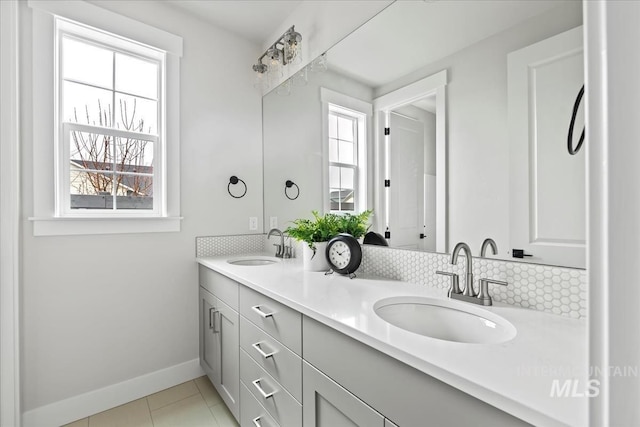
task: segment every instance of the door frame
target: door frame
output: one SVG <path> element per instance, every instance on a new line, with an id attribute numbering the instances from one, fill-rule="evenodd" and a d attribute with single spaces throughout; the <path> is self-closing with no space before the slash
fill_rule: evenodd
<path id="1" fill-rule="evenodd" d="M 376 139 L 374 153 L 374 204 L 377 218 L 375 224 L 378 231 L 383 233 L 389 221 L 388 190 L 383 184 L 388 170 L 388 161 L 385 148 L 389 142 L 389 136 L 384 134 L 384 128 L 389 126 L 391 111 L 424 98 L 436 96 L 436 229 L 436 252 L 448 252 L 448 247 L 447 168 L 446 96 L 446 86 L 448 82 L 447 70 L 443 70 L 437 73 L 374 99 L 373 103 Z"/>
<path id="2" fill-rule="evenodd" d="M 635 257 L 640 250 L 640 170 L 637 166 L 640 150 L 635 140 L 640 132 L 636 104 L 640 90 L 640 31 L 637 20 L 640 9 L 640 3 L 603 0 L 583 1 L 585 36 L 587 138 L 585 144 L 587 159 L 588 195 L 588 231 L 587 268 L 589 287 L 589 363 L 591 380 L 597 380 L 598 395 L 588 398 L 590 426 L 613 425 L 636 425 L 640 420 L 640 407 L 631 403 L 640 401 L 640 377 L 607 376 L 610 367 L 638 366 L 640 359 L 640 345 L 625 333 L 630 326 L 640 324 L 638 305 L 640 301 L 640 269 L 628 256 Z"/>

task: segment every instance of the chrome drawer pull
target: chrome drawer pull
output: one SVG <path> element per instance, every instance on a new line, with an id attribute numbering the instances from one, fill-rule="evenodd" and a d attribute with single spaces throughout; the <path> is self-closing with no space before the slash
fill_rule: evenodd
<path id="1" fill-rule="evenodd" d="M 218 333 L 220 329 L 217 329 L 216 324 L 220 322 L 216 322 L 216 314 L 220 314 L 219 309 L 218 311 L 215 307 L 211 307 L 209 310 L 209 328 L 213 330 L 213 333 Z"/>
<path id="2" fill-rule="evenodd" d="M 217 321 L 214 322 L 214 328 L 213 332 L 216 333 L 220 333 L 221 319 L 222 314 L 220 310 L 215 310 L 214 317 L 215 320 L 215 316 L 217 313 Z"/>
<path id="3" fill-rule="evenodd" d="M 274 313 L 273 312 L 267 313 L 263 312 L 260 307 L 262 306 L 260 305 L 255 305 L 257 306 L 253 306 L 252 309 L 254 311 L 263 318 L 265 318 L 272 317 Z"/>
<path id="4" fill-rule="evenodd" d="M 213 329 L 214 328 L 214 324 L 215 318 L 214 320 L 215 307 L 210 307 L 209 310 L 209 329 Z"/>
<path id="5" fill-rule="evenodd" d="M 262 423 L 260 422 L 260 418 L 262 417 L 258 417 L 252 420 L 255 427 L 262 427 Z"/>
<path id="6" fill-rule="evenodd" d="M 263 344 L 259 342 L 257 343 L 252 344 L 252 346 L 262 357 L 266 359 L 273 356 L 276 353 L 273 351 L 269 353 L 265 353 L 261 348 L 261 344 Z"/>
<path id="7" fill-rule="evenodd" d="M 275 391 L 270 393 L 265 392 L 261 385 L 260 384 L 261 379 L 258 379 L 251 382 L 254 386 L 263 397 L 263 398 L 267 399 L 272 397 L 275 393 Z"/>

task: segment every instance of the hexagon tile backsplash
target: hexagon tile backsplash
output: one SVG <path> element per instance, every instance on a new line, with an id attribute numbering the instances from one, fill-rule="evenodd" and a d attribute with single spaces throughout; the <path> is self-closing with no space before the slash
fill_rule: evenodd
<path id="1" fill-rule="evenodd" d="M 196 257 L 206 257 L 224 255 L 233 255 L 263 252 L 265 248 L 266 235 L 262 234 L 251 234 L 249 235 L 206 236 L 202 237 L 196 237 Z"/>
<path id="2" fill-rule="evenodd" d="M 587 317 L 587 277 L 586 270 L 473 257 L 473 272 L 477 287 L 477 281 L 483 278 L 500 280 L 508 282 L 508 286 L 492 286 L 490 292 L 494 300 L 509 304 L 576 318 Z M 461 286 L 464 284 L 464 257 L 459 257 L 457 265 L 449 265 L 450 256 L 446 254 L 420 252 L 373 246 L 363 245 L 363 260 L 361 269 L 369 275 L 416 283 L 448 289 L 450 281 L 448 277 L 435 274 L 439 270 L 453 272 L 460 275 Z"/>
<path id="3" fill-rule="evenodd" d="M 586 270 L 482 258 L 473 258 L 473 272 L 476 282 L 483 278 L 507 281 L 509 286 L 492 286 L 490 292 L 495 301 L 574 318 L 585 318 L 587 314 L 587 275 Z M 449 255 L 445 254 L 412 251 L 376 246 L 363 245 L 363 260 L 359 270 L 369 275 L 432 286 L 444 289 L 449 288 L 449 278 L 434 273 L 438 270 L 454 272 L 460 275 L 461 286 L 464 284 L 464 257 L 461 256 L 455 266 L 449 264 Z M 248 235 L 196 237 L 196 257 L 202 257 L 266 251 L 266 236 L 261 234 Z"/>

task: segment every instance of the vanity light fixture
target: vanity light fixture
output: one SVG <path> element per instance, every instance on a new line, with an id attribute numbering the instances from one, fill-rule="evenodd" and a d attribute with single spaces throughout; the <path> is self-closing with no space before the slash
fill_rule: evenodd
<path id="1" fill-rule="evenodd" d="M 269 84 L 277 82 L 282 75 L 282 68 L 287 65 L 301 60 L 301 46 L 302 38 L 301 34 L 295 31 L 295 26 L 291 26 L 281 37 L 258 58 L 258 62 L 252 67 L 256 75 L 256 86 L 261 86 L 265 84 L 266 80 L 271 80 Z M 265 80 L 265 75 L 269 77 Z"/>

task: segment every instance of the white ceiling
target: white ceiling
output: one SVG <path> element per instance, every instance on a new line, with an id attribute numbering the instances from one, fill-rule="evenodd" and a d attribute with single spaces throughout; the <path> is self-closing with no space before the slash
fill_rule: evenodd
<path id="1" fill-rule="evenodd" d="M 164 3 L 187 12 L 230 32 L 255 43 L 262 45 L 265 41 L 296 7 L 300 4 L 302 0 L 163 0 Z"/>
<path id="2" fill-rule="evenodd" d="M 327 54 L 329 66 L 335 71 L 347 75 L 375 88 L 391 82 L 488 37 L 503 31 L 525 20 L 558 6 L 561 1 L 527 0 L 458 0 L 416 1 L 400 0 L 390 6 L 335 46 Z"/>

